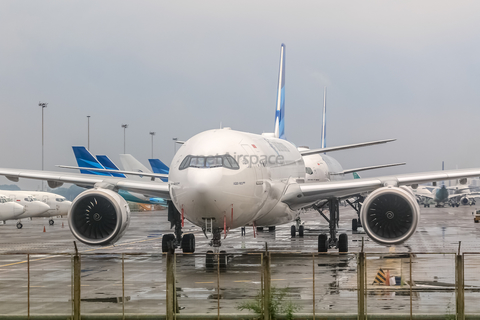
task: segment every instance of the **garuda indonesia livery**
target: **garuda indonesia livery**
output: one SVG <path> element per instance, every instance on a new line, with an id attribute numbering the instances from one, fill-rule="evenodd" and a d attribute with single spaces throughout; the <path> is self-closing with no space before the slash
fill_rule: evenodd
<path id="1" fill-rule="evenodd" d="M 180 247 L 186 252 L 193 252 L 195 248 L 195 237 L 191 234 L 182 235 L 182 225 L 184 218 L 202 228 L 211 239 L 211 245 L 218 250 L 221 244 L 220 238 L 228 236 L 230 230 L 247 225 L 275 225 L 287 223 L 295 219 L 297 210 L 323 201 L 327 203 L 332 216 L 338 221 L 338 204 L 340 200 L 367 193 L 359 214 L 364 230 L 371 239 L 381 244 L 392 245 L 404 242 L 415 232 L 419 219 L 420 210 L 414 196 L 407 187 L 427 182 L 474 177 L 480 177 L 480 168 L 417 173 L 344 180 L 343 175 L 330 168 L 330 163 L 325 164 L 322 181 L 305 182 L 306 167 L 304 157 L 341 149 L 381 143 L 385 141 L 299 151 L 293 143 L 281 138 L 284 134 L 284 86 L 285 46 L 282 45 L 275 128 L 274 133 L 257 134 L 232 130 L 228 128 L 210 130 L 197 134 L 185 142 L 176 153 L 171 163 L 167 182 L 155 181 L 139 181 L 118 177 L 47 171 L 0 168 L 0 174 L 13 181 L 23 178 L 47 180 L 50 187 L 57 187 L 67 182 L 92 187 L 82 193 L 73 201 L 69 214 L 69 227 L 76 238 L 89 245 L 111 245 L 121 238 L 130 223 L 130 213 L 127 203 L 119 194 L 120 189 L 169 200 L 169 219 L 175 227 L 174 234 L 163 235 L 162 250 L 167 251 Z M 329 236 L 323 234 L 319 235 L 319 250 L 323 251 L 337 246 L 341 252 L 349 249 L 345 237 L 337 240 L 336 231 L 332 226 Z M 129 172 L 116 173 L 143 175 L 156 179 L 167 178 L 166 174 Z M 98 169 L 105 172 L 109 169 Z M 331 221 L 330 226 L 337 222 Z"/>

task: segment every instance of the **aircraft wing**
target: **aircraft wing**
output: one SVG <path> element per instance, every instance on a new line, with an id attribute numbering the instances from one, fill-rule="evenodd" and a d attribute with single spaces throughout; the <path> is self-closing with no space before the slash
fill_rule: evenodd
<path id="1" fill-rule="evenodd" d="M 342 150 L 355 148 L 369 146 L 373 145 L 386 143 L 391 142 L 397 140 L 395 139 L 387 139 L 385 140 L 381 140 L 369 142 L 360 143 L 341 146 L 331 147 L 322 148 L 318 149 L 311 149 L 300 151 L 299 151 L 302 156 L 305 156 L 314 154 L 323 153 Z"/>
<path id="2" fill-rule="evenodd" d="M 322 199 L 335 198 L 342 198 L 372 191 L 383 186 L 404 186 L 425 183 L 434 181 L 451 180 L 462 178 L 480 177 L 480 168 L 473 169 L 468 169 L 428 172 L 387 176 L 372 178 L 364 178 L 347 180 L 309 183 L 291 183 L 282 198 L 282 202 L 286 203 L 293 209 L 300 208 Z"/>
<path id="3" fill-rule="evenodd" d="M 372 166 L 356 168 L 352 169 L 347 169 L 342 172 L 345 174 L 350 173 L 363 171 L 376 169 L 390 167 L 402 165 L 403 165 L 407 164 L 404 162 L 402 163 L 397 163 L 381 165 Z"/>
<path id="4" fill-rule="evenodd" d="M 169 187 L 168 183 L 148 181 L 132 181 L 122 178 L 94 175 L 89 174 L 69 173 L 50 171 L 33 170 L 13 169 L 0 168 L 0 174 L 10 180 L 16 182 L 21 178 L 44 180 L 48 181 L 50 187 L 58 187 L 65 183 L 70 183 L 85 186 L 91 186 L 100 185 L 109 188 L 120 189 L 149 195 L 159 197 L 166 199 L 170 199 Z"/>

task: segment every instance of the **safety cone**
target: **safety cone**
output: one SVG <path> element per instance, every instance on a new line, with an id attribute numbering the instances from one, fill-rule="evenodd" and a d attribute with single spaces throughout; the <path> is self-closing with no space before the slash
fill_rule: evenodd
<path id="1" fill-rule="evenodd" d="M 64 223 L 62 221 L 62 228 L 64 228 Z"/>
<path id="2" fill-rule="evenodd" d="M 46 229 L 44 225 L 43 233 L 44 232 L 46 232 Z"/>

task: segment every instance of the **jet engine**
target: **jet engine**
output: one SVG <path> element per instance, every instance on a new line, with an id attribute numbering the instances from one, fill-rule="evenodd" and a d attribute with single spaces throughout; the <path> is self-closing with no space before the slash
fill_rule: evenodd
<path id="1" fill-rule="evenodd" d="M 470 202 L 468 198 L 465 197 L 461 199 L 461 203 L 464 205 L 468 205 Z"/>
<path id="2" fill-rule="evenodd" d="M 416 200 L 411 193 L 402 188 L 394 187 L 384 187 L 375 190 L 366 198 L 361 209 L 360 215 L 362 226 L 369 237 L 376 242 L 381 244 L 388 245 L 399 244 L 407 240 L 415 231 L 419 220 L 420 210 Z"/>
<path id="3" fill-rule="evenodd" d="M 90 245 L 109 245 L 114 243 L 122 237 L 130 221 L 130 210 L 126 201 L 117 193 L 111 190 L 105 189 L 90 189 L 82 193 L 75 198 L 68 213 L 68 218 L 70 229 L 74 236 L 83 243 Z"/>

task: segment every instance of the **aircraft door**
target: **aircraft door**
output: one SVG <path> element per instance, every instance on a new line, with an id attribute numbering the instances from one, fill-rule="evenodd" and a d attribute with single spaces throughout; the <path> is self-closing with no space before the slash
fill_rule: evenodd
<path id="1" fill-rule="evenodd" d="M 254 173 L 255 177 L 255 196 L 260 197 L 260 198 L 264 197 L 264 192 L 265 184 L 263 180 L 264 179 L 263 174 L 263 165 L 265 165 L 261 163 L 261 155 L 258 149 L 255 150 L 251 145 L 246 144 L 242 144 L 242 146 L 246 152 L 246 153 L 243 161 L 251 168 Z M 246 156 L 247 161 L 245 161 L 245 156 Z"/>

